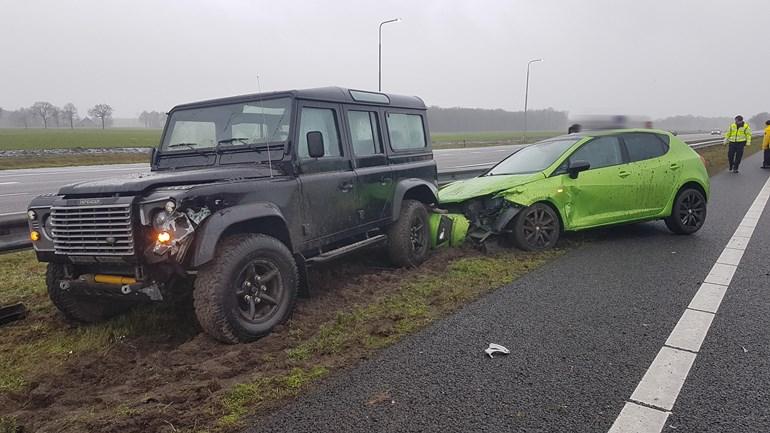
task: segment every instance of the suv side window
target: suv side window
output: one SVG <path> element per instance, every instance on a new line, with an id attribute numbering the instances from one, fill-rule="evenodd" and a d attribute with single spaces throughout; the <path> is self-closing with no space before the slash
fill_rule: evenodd
<path id="1" fill-rule="evenodd" d="M 383 153 L 382 146 L 380 139 L 378 120 L 376 112 L 362 111 L 348 111 L 347 114 L 351 137 L 351 142 L 354 154 L 358 157 L 364 157 Z"/>
<path id="2" fill-rule="evenodd" d="M 623 140 L 628 153 L 630 162 L 635 162 L 659 157 L 663 155 L 668 151 L 668 147 L 664 141 L 656 134 L 648 133 L 629 133 L 623 135 Z"/>
<path id="3" fill-rule="evenodd" d="M 391 147 L 394 150 L 406 150 L 421 149 L 426 147 L 426 141 L 422 116 L 416 114 L 396 113 L 387 113 L 387 124 Z"/>
<path id="4" fill-rule="evenodd" d="M 617 136 L 605 136 L 594 139 L 583 145 L 570 156 L 569 160 L 574 161 L 581 160 L 589 162 L 591 169 L 596 169 L 616 165 L 623 163 L 623 158 L 619 140 Z"/>
<path id="5" fill-rule="evenodd" d="M 325 108 L 321 108 L 303 107 L 301 113 L 298 153 L 299 157 L 304 158 L 308 158 L 309 154 L 307 142 L 307 133 L 313 131 L 320 131 L 323 136 L 325 151 L 324 157 L 340 157 L 342 154 L 336 118 L 334 110 Z"/>

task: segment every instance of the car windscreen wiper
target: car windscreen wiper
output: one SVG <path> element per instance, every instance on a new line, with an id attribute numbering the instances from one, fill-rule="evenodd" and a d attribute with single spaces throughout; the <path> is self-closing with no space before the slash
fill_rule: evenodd
<path id="1" fill-rule="evenodd" d="M 199 149 L 194 146 L 198 146 L 198 143 L 191 143 L 184 142 L 180 143 L 176 143 L 168 145 L 165 147 L 168 149 L 176 148 L 181 147 L 185 147 L 190 150 L 201 156 L 206 156 L 206 153 L 200 149 Z"/>
<path id="2" fill-rule="evenodd" d="M 234 137 L 227 139 L 220 140 L 216 143 L 219 145 L 225 144 L 229 144 L 237 141 L 241 143 L 242 144 L 248 144 L 249 139 L 248 138 L 240 137 Z"/>

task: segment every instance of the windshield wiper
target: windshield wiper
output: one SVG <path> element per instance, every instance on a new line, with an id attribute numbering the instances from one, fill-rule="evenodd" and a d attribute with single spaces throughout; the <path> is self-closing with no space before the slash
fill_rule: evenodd
<path id="1" fill-rule="evenodd" d="M 247 144 L 249 140 L 248 138 L 238 137 L 235 137 L 227 139 L 220 140 L 216 143 L 219 145 L 232 143 L 238 141 L 242 143 L 240 144 Z"/>
<path id="2" fill-rule="evenodd" d="M 181 147 L 185 147 L 190 150 L 196 153 L 197 155 L 206 156 L 206 153 L 200 149 L 199 149 L 194 146 L 198 146 L 198 143 L 190 143 L 184 142 L 182 143 L 176 143 L 168 145 L 165 147 L 168 149 L 176 148 Z"/>

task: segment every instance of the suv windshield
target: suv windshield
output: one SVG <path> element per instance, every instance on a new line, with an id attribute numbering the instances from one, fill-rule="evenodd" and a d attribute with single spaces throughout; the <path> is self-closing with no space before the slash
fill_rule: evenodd
<path id="1" fill-rule="evenodd" d="M 491 169 L 486 175 L 509 175 L 539 172 L 545 169 L 551 165 L 569 148 L 579 140 L 572 138 L 570 139 L 552 140 L 536 143 L 523 148 L 502 161 L 496 166 Z"/>
<path id="2" fill-rule="evenodd" d="M 291 98 L 285 98 L 267 100 L 174 111 L 169 118 L 169 124 L 160 151 L 182 151 L 214 149 L 219 146 L 242 146 L 272 144 L 282 144 L 288 140 L 291 114 Z"/>

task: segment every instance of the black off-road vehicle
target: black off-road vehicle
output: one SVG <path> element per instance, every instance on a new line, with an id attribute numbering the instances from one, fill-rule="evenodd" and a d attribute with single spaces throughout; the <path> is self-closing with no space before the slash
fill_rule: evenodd
<path id="1" fill-rule="evenodd" d="M 427 207 L 436 203 L 436 166 L 432 157 L 425 105 L 419 98 L 335 88 L 323 88 L 232 97 L 176 106 L 169 114 L 160 145 L 152 154 L 151 173 L 122 178 L 73 184 L 31 201 L 28 216 L 38 260 L 48 262 L 47 283 L 50 299 L 70 319 L 91 323 L 119 313 L 138 302 L 161 301 L 192 287 L 195 310 L 203 330 L 221 341 L 232 343 L 255 340 L 289 317 L 297 296 L 313 287 L 307 276 L 307 267 L 379 242 L 386 243 L 391 259 L 398 266 L 417 266 L 426 258 L 430 245 Z"/>

